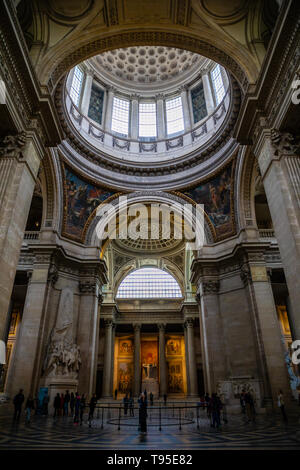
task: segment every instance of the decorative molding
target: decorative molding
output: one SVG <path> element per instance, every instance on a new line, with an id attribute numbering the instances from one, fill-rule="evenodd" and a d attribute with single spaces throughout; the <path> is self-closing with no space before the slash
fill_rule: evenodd
<path id="1" fill-rule="evenodd" d="M 0 157 L 7 158 L 15 157 L 19 157 L 26 144 L 26 134 L 25 132 L 21 132 L 15 135 L 6 135 L 5 137 L 1 137 L 0 140 Z"/>
<path id="2" fill-rule="evenodd" d="M 205 280 L 201 282 L 203 295 L 205 295 L 214 293 L 218 293 L 219 291 L 220 284 L 219 280 Z"/>
<path id="3" fill-rule="evenodd" d="M 275 156 L 288 155 L 300 156 L 300 136 L 295 136 L 290 133 L 286 132 L 280 132 L 275 129 L 271 129 L 271 143 L 275 150 Z"/>

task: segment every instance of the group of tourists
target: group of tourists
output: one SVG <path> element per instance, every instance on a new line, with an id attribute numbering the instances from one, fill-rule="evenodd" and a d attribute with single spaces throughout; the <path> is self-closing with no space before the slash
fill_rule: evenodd
<path id="1" fill-rule="evenodd" d="M 57 393 L 53 401 L 53 407 L 54 409 L 53 418 L 56 418 L 60 416 L 73 417 L 75 425 L 79 424 L 82 425 L 83 419 L 83 415 L 86 405 L 86 399 L 84 394 L 80 395 L 77 391 L 75 394 L 66 390 L 66 394 L 60 393 L 62 394 Z M 41 404 L 37 397 L 34 399 L 30 393 L 25 404 L 25 423 L 30 424 L 31 414 L 34 409 L 36 414 L 40 410 L 42 415 L 48 415 L 48 408 L 49 398 L 48 394 L 44 395 L 42 402 Z M 19 421 L 20 419 L 23 404 L 25 400 L 23 389 L 20 389 L 19 393 L 15 396 L 13 401 L 14 407 L 14 412 L 13 421 Z M 94 412 L 97 402 L 96 394 L 93 394 L 89 403 L 89 414 L 88 419 L 90 423 L 94 416 Z"/>
<path id="2" fill-rule="evenodd" d="M 209 418 L 211 427 L 218 428 L 221 426 L 221 419 L 223 419 L 223 422 L 226 423 L 228 422 L 225 404 L 223 404 L 220 398 L 216 393 L 212 393 L 211 397 L 208 393 L 201 396 L 198 405 L 203 408 L 206 408 L 207 412 L 207 417 Z"/>

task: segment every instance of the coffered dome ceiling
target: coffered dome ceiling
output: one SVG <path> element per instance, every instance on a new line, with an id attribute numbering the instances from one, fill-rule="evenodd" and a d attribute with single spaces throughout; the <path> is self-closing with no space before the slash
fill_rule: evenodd
<path id="1" fill-rule="evenodd" d="M 94 69 L 114 82 L 120 80 L 126 85 L 161 84 L 168 83 L 168 85 L 177 82 L 178 78 L 182 81 L 186 78 L 190 77 L 194 72 L 199 72 L 200 67 L 206 67 L 210 61 L 206 58 L 198 54 L 181 49 L 159 46 L 135 46 L 131 47 L 109 51 L 96 56 L 89 60 Z"/>

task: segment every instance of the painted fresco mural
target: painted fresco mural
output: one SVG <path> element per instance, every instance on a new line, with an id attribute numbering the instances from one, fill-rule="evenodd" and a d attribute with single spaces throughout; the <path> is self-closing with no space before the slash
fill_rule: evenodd
<path id="1" fill-rule="evenodd" d="M 183 376 L 182 365 L 182 361 L 177 361 L 175 362 L 169 362 L 168 365 L 168 392 L 171 393 L 182 393 L 184 389 L 183 388 Z"/>
<path id="2" fill-rule="evenodd" d="M 148 341 L 141 341 L 141 352 L 142 374 L 142 380 L 151 379 L 158 379 L 158 342 L 150 340 Z"/>
<path id="3" fill-rule="evenodd" d="M 130 362 L 119 362 L 118 365 L 118 391 L 121 393 L 128 393 L 132 390 L 133 380 L 133 364 Z"/>
<path id="4" fill-rule="evenodd" d="M 87 221 L 92 212 L 104 201 L 116 193 L 114 191 L 110 191 L 105 188 L 98 186 L 85 180 L 73 172 L 67 167 L 65 167 L 65 200 L 64 209 L 65 213 L 64 222 L 64 235 L 69 236 L 74 239 L 80 241 L 82 237 L 84 228 Z"/>
<path id="5" fill-rule="evenodd" d="M 210 180 L 200 184 L 192 189 L 186 190 L 183 193 L 198 204 L 204 204 L 204 209 L 215 231 L 215 238 L 218 238 L 228 236 L 234 233 L 234 219 L 232 203 L 233 179 L 233 163 L 224 168 L 217 176 Z"/>

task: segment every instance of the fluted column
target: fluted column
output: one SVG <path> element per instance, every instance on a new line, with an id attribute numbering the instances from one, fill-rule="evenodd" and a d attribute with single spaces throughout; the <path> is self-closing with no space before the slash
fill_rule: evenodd
<path id="1" fill-rule="evenodd" d="M 160 396 L 162 396 L 167 393 L 167 366 L 165 352 L 165 329 L 166 325 L 164 324 L 160 324 L 158 325 L 159 331 L 159 366 L 160 388 Z"/>
<path id="2" fill-rule="evenodd" d="M 196 364 L 196 360 L 194 340 L 194 324 L 193 319 L 187 319 L 185 323 L 187 334 L 186 333 L 187 339 L 188 359 L 189 375 L 190 387 L 189 394 L 192 398 L 198 396 L 197 372 Z"/>
<path id="3" fill-rule="evenodd" d="M 158 94 L 156 97 L 157 117 L 157 135 L 158 139 L 164 139 L 166 134 L 165 122 L 164 101 L 164 97 L 162 94 Z"/>
<path id="4" fill-rule="evenodd" d="M 288 379 L 287 369 L 284 360 L 284 350 L 282 345 L 280 328 L 270 280 L 267 271 L 263 252 L 257 252 L 253 251 L 248 253 L 248 262 L 243 265 L 241 276 L 245 286 L 248 288 L 248 293 L 251 304 L 254 324 L 254 330 L 256 334 L 258 347 L 261 373 L 264 385 L 264 398 L 265 404 L 272 402 L 275 407 L 276 405 L 278 390 L 282 390 L 285 396 L 286 403 L 289 401 L 290 389 Z"/>
<path id="5" fill-rule="evenodd" d="M 105 131 L 110 132 L 111 130 L 112 110 L 113 105 L 114 89 L 113 87 L 109 87 L 107 93 L 106 110 L 104 114 L 105 117 L 104 128 Z"/>
<path id="6" fill-rule="evenodd" d="M 185 323 L 184 326 L 184 332 L 185 350 L 185 361 L 186 367 L 187 385 L 187 394 L 189 397 L 190 393 L 190 385 L 189 366 L 189 353 L 188 344 L 187 329 Z"/>
<path id="7" fill-rule="evenodd" d="M 206 70 L 202 75 L 203 88 L 206 104 L 208 114 L 209 114 L 213 111 L 215 107 L 214 102 L 209 75 L 209 71 Z"/>
<path id="8" fill-rule="evenodd" d="M 262 179 L 271 215 L 276 238 L 278 243 L 286 280 L 288 288 L 291 308 L 288 312 L 293 336 L 293 340 L 300 339 L 300 315 L 298 315 L 300 302 L 300 184 L 300 154 L 298 141 L 300 137 L 285 133 L 280 133 L 275 130 L 271 131 L 267 130 L 264 137 L 256 147 L 254 152 L 257 156 Z"/>
<path id="9" fill-rule="evenodd" d="M 138 397 L 140 393 L 141 381 L 141 374 L 140 353 L 140 336 L 141 324 L 135 324 L 134 327 L 134 396 Z"/>
<path id="10" fill-rule="evenodd" d="M 20 327 L 14 353 L 13 362 L 10 367 L 11 371 L 8 378 L 6 386 L 6 391 L 10 396 L 14 396 L 20 388 L 23 388 L 25 394 L 36 393 L 38 383 L 41 371 L 42 351 L 43 333 L 45 329 L 45 323 L 47 319 L 47 307 L 51 294 L 51 290 L 55 283 L 57 278 L 57 273 L 53 275 L 53 271 L 49 270 L 51 262 L 52 251 L 35 255 L 35 260 L 32 273 L 28 284 Z"/>
<path id="11" fill-rule="evenodd" d="M 87 117 L 88 113 L 92 87 L 93 77 L 93 72 L 91 71 L 87 71 L 84 86 L 83 95 L 82 93 L 81 110 L 82 114 L 86 115 Z"/>
<path id="12" fill-rule="evenodd" d="M 200 302 L 200 322 L 204 369 L 206 391 L 211 394 L 216 391 L 217 383 L 226 378 L 226 367 L 224 361 L 224 347 L 222 322 L 220 312 L 218 293 L 220 284 L 218 279 L 211 279 L 205 278 L 200 281 L 198 292 L 198 298 Z"/>
<path id="13" fill-rule="evenodd" d="M 139 95 L 132 95 L 131 98 L 131 115 L 130 134 L 132 139 L 136 139 L 138 138 L 139 120 Z"/>
<path id="14" fill-rule="evenodd" d="M 16 270 L 33 193 L 42 155 L 39 147 L 34 137 L 26 137 L 25 133 L 21 133 L 13 136 L 8 136 L 1 138 L 0 145 L 0 256 L 0 342 L 5 343 L 7 316 Z"/>
<path id="15" fill-rule="evenodd" d="M 180 89 L 180 94 L 182 102 L 183 113 L 184 121 L 184 130 L 188 132 L 191 128 L 191 119 L 189 103 L 188 98 L 188 87 L 183 85 Z"/>
<path id="16" fill-rule="evenodd" d="M 103 378 L 102 397 L 105 398 L 112 398 L 111 382 L 112 362 L 112 338 L 113 320 L 105 320 L 105 335 L 104 358 Z"/>

